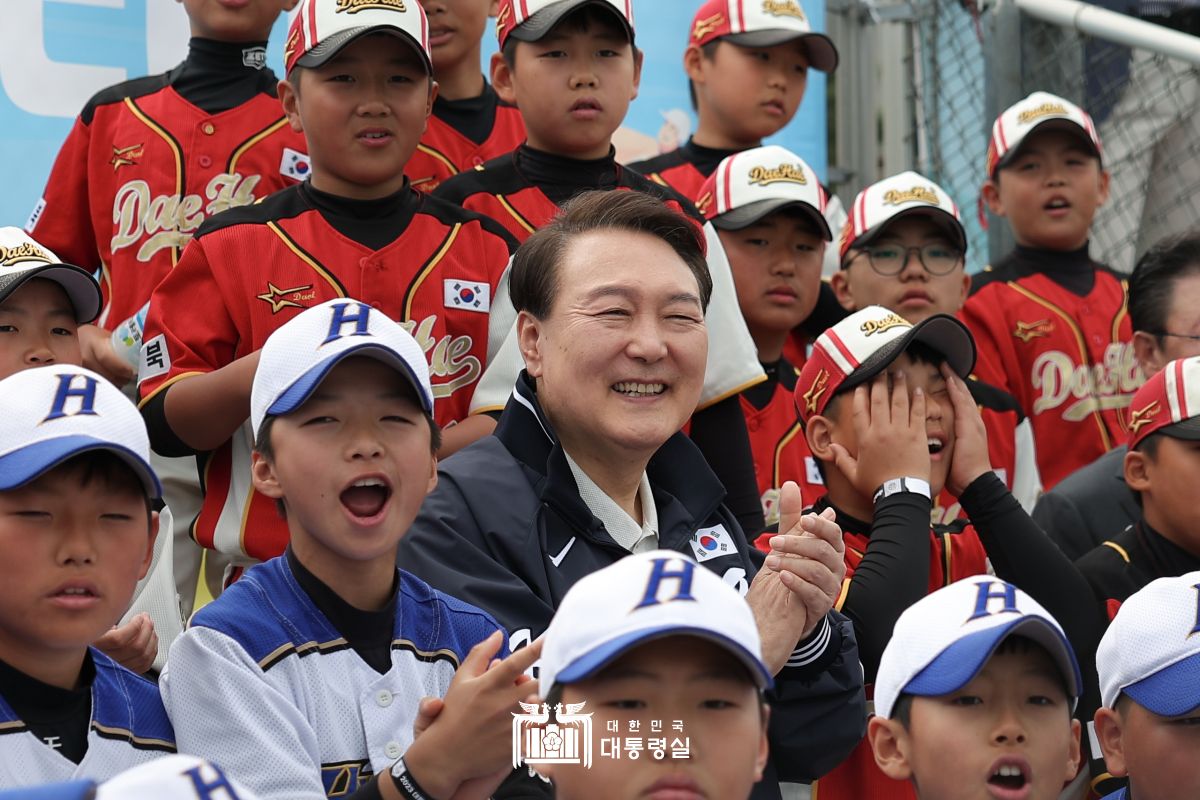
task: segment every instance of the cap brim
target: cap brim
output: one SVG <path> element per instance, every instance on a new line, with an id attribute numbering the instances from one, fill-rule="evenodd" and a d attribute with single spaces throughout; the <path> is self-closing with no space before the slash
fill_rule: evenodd
<path id="1" fill-rule="evenodd" d="M 0 278 L 0 302 L 4 301 L 14 292 L 31 279 L 38 278 L 55 282 L 66 292 L 74 310 L 77 323 L 84 324 L 92 322 L 99 314 L 102 303 L 101 291 L 98 284 L 91 274 L 76 266 L 64 264 L 50 264 L 22 271 Z"/>
<path id="2" fill-rule="evenodd" d="M 746 204 L 714 217 L 711 221 L 716 228 L 726 230 L 740 230 L 757 222 L 767 215 L 783 209 L 793 207 L 802 212 L 816 224 L 818 230 L 826 241 L 832 241 L 832 233 L 824 217 L 819 210 L 808 203 L 785 198 L 770 198 Z"/>
<path id="3" fill-rule="evenodd" d="M 1002 642 L 1010 636 L 1021 635 L 1038 643 L 1050 654 L 1061 673 L 1067 680 L 1070 698 L 1080 697 L 1082 685 L 1081 673 L 1069 643 L 1064 636 L 1042 617 L 1022 616 L 1009 623 L 968 634 L 946 648 L 903 687 L 900 692 L 924 697 L 943 696 L 959 690 L 977 675 Z"/>
<path id="4" fill-rule="evenodd" d="M 878 238 L 889 225 L 898 220 L 913 217 L 924 217 L 948 232 L 954 242 L 965 255 L 968 244 L 964 227 L 952 214 L 941 208 L 923 205 L 902 210 L 863 233 L 847 247 L 847 251 L 868 246 Z M 843 264 L 842 269 L 846 268 L 847 264 Z"/>
<path id="5" fill-rule="evenodd" d="M 1176 423 L 1174 423 L 1151 433 L 1158 433 L 1173 438 L 1182 440 L 1195 441 L 1200 440 L 1200 417 L 1192 417 Z"/>
<path id="6" fill-rule="evenodd" d="M 406 361 L 392 350 L 372 342 L 349 348 L 331 355 L 309 369 L 291 384 L 266 410 L 266 415 L 281 415 L 290 413 L 304 404 L 333 368 L 345 359 L 356 356 L 370 357 L 389 365 L 401 374 L 410 382 L 424 411 L 432 413 L 432 398 L 422 389 L 420 381 Z"/>
<path id="7" fill-rule="evenodd" d="M 1147 678 L 1123 688 L 1122 693 L 1126 694 L 1139 705 L 1160 716 L 1171 717 L 1186 714 L 1200 706 L 1200 652 L 1162 669 Z"/>
<path id="8" fill-rule="evenodd" d="M 27 484 L 69 459 L 89 451 L 108 451 L 122 460 L 137 474 L 149 496 L 156 499 L 162 496 L 162 487 L 151 466 L 136 453 L 112 442 L 82 435 L 74 435 L 38 441 L 0 457 L 0 491 L 8 491 Z"/>
<path id="9" fill-rule="evenodd" d="M 835 70 L 839 62 L 838 52 L 831 39 L 822 33 L 814 32 L 800 32 L 793 29 L 768 29 L 727 35 L 721 38 L 743 47 L 771 47 L 797 39 L 803 39 L 809 66 L 823 72 L 830 73 Z"/>
<path id="10" fill-rule="evenodd" d="M 597 646 L 559 671 L 555 678 L 556 683 L 569 684 L 590 678 L 625 653 L 643 644 L 670 636 L 693 636 L 708 640 L 728 651 L 743 663 L 760 689 L 773 687 L 773 678 L 761 660 L 738 643 L 708 629 L 673 625 L 664 625 L 631 632 Z"/>
<path id="11" fill-rule="evenodd" d="M 332 34 L 298 58 L 293 65 L 308 68 L 320 67 L 348 45 L 366 35 L 381 33 L 391 35 L 409 44 L 417 53 L 425 67 L 428 75 L 433 76 L 433 68 L 429 55 L 417 40 L 408 32 L 398 27 L 389 25 L 374 25 L 347 29 Z"/>
<path id="12" fill-rule="evenodd" d="M 913 326 L 908 333 L 884 346 L 870 356 L 838 386 L 838 393 L 866 382 L 882 372 L 914 342 L 922 342 L 943 355 L 953 371 L 965 380 L 975 365 L 976 349 L 973 338 L 966 326 L 955 318 L 945 314 L 936 314 Z"/>
<path id="13" fill-rule="evenodd" d="M 97 795 L 98 784 L 91 780 L 80 780 L 67 782 L 9 789 L 0 792 L 0 800 L 93 800 Z"/>
<path id="14" fill-rule="evenodd" d="M 595 5 L 607 9 L 614 17 L 620 21 L 629 36 L 630 42 L 634 42 L 634 31 L 628 19 L 623 16 L 609 3 L 602 0 L 561 0 L 538 11 L 515 27 L 507 36 L 518 41 L 535 42 L 547 35 L 565 16 L 579 8 L 589 5 Z"/>
<path id="15" fill-rule="evenodd" d="M 1037 124 L 1026 133 L 1017 146 L 1005 153 L 1003 157 L 998 160 L 995 168 L 997 170 L 1010 164 L 1022 150 L 1024 145 L 1035 132 L 1045 129 L 1060 130 L 1075 135 L 1083 141 L 1090 153 L 1100 160 L 1101 155 L 1094 142 L 1086 129 L 1073 120 L 1057 117 L 1044 120 Z"/>

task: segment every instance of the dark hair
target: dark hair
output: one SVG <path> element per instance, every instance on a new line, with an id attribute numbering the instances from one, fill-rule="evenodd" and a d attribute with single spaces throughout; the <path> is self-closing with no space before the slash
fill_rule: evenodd
<path id="1" fill-rule="evenodd" d="M 1178 236 L 1169 237 L 1159 241 L 1139 259 L 1129 279 L 1128 292 L 1128 309 L 1133 330 L 1151 333 L 1161 342 L 1161 334 L 1165 331 L 1176 280 L 1191 274 L 1200 274 L 1200 231 L 1191 231 Z"/>
<path id="2" fill-rule="evenodd" d="M 553 26 L 543 37 L 563 33 L 587 33 L 593 25 L 601 29 L 608 28 L 624 35 L 628 32 L 616 16 L 616 12 L 608 10 L 596 4 L 582 6 L 568 13 Z M 502 58 L 511 69 L 515 63 L 519 40 L 510 35 L 501 49 Z M 634 45 L 633 39 L 629 44 Z"/>
<path id="3" fill-rule="evenodd" d="M 702 57 L 710 61 L 714 60 L 716 50 L 721 42 L 721 38 L 717 38 L 700 46 Z M 688 82 L 688 90 L 691 106 L 694 111 L 699 111 L 695 87 L 693 82 L 689 77 Z"/>
<path id="4" fill-rule="evenodd" d="M 514 254 L 510 280 L 510 296 L 516 311 L 526 311 L 538 318 L 545 318 L 551 309 L 558 290 L 558 270 L 570 241 L 579 236 L 595 231 L 614 230 L 643 233 L 662 239 L 681 258 L 697 280 L 702 307 L 706 309 L 712 292 L 712 282 L 705 255 L 705 243 L 701 229 L 691 220 L 654 197 L 636 190 L 586 191 L 567 203 L 550 223 L 533 233 Z"/>
<path id="5" fill-rule="evenodd" d="M 144 499 L 147 517 L 147 528 L 149 532 L 153 504 L 139 476 L 130 465 L 110 450 L 88 450 L 59 464 L 50 471 L 72 473 L 78 477 L 80 485 L 85 486 L 97 482 L 110 492 L 127 491 L 137 494 Z"/>

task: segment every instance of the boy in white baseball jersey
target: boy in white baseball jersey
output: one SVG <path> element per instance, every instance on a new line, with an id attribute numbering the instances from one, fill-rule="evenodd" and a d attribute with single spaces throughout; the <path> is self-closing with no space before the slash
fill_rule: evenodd
<path id="1" fill-rule="evenodd" d="M 593 738 L 600 742 L 590 764 L 540 764 L 537 768 L 552 779 L 558 800 L 626 800 L 637 797 L 703 797 L 742 800 L 762 775 L 768 754 L 767 729 L 768 707 L 761 692 L 773 684 L 770 672 L 762 661 L 759 635 L 749 606 L 728 583 L 677 551 L 658 550 L 631 555 L 578 581 L 566 594 L 545 635 L 539 678 L 544 712 L 556 711 L 549 724 L 568 746 L 573 742 L 573 713 L 589 715 Z M 536 713 L 539 706 L 531 705 L 525 710 Z"/>
<path id="2" fill-rule="evenodd" d="M 1059 623 L 1039 604 L 1017 587 L 991 576 L 979 575 L 955 582 L 919 600 L 898 618 L 893 636 L 883 654 L 875 684 L 875 716 L 868 722 L 868 735 L 878 765 L 890 778 L 911 783 L 919 800 L 964 800 L 1017 797 L 1027 800 L 1053 800 L 1076 774 L 1080 761 L 1080 723 L 1070 717 L 1081 692 L 1082 679 L 1074 653 Z"/>
<path id="3" fill-rule="evenodd" d="M 440 593 L 395 566 L 396 549 L 436 479 L 438 437 L 428 365 L 416 340 L 384 313 L 356 300 L 340 299 L 305 310 L 273 332 L 262 349 L 252 387 L 250 418 L 256 437 L 252 468 L 255 489 L 276 501 L 291 536 L 286 554 L 252 568 L 218 599 L 198 612 L 172 649 L 160 685 L 184 750 L 211 758 L 266 800 L 305 800 L 337 795 L 358 799 L 448 797 L 468 785 L 486 794 L 511 771 L 511 712 L 536 686 L 523 684 L 522 674 L 541 653 L 538 643 L 491 665 L 503 653 L 504 633 L 488 614 Z M 424 729 L 414 741 L 414 722 Z"/>
<path id="4" fill-rule="evenodd" d="M 1116 777 L 1128 776 L 1129 786 L 1106 796 L 1104 800 L 1161 800 L 1200 796 L 1200 764 L 1197 760 L 1200 737 L 1200 636 L 1200 572 L 1191 572 L 1182 576 L 1156 579 L 1125 600 L 1102 639 L 1097 652 L 1097 666 L 1103 705 L 1094 716 L 1095 737 L 1100 743 L 1109 772 Z"/>
<path id="5" fill-rule="evenodd" d="M 150 502 L 162 494 L 159 482 L 149 464 L 149 438 L 135 406 L 102 376 L 75 365 L 51 365 L 18 372 L 0 382 L 5 409 L 0 418 L 0 789 L 81 778 L 102 779 L 174 750 L 174 735 L 155 686 L 89 646 L 125 613 L 137 583 L 150 564 L 157 519 Z"/>

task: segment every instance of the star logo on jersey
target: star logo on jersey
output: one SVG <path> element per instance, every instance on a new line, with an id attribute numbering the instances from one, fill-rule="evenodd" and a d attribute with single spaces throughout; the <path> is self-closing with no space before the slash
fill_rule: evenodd
<path id="1" fill-rule="evenodd" d="M 1143 408 L 1132 411 L 1128 426 L 1132 434 L 1136 435 L 1142 427 L 1151 423 L 1161 407 L 1158 401 L 1156 400 Z"/>
<path id="2" fill-rule="evenodd" d="M 115 173 L 121 166 L 136 165 L 144 153 L 144 148 L 142 143 L 120 148 L 112 146 L 113 155 L 109 162 L 113 167 Z"/>
<path id="3" fill-rule="evenodd" d="M 276 314 L 285 308 L 308 308 L 299 301 L 315 299 L 315 292 L 308 292 L 313 288 L 311 284 L 293 288 L 281 289 L 269 281 L 267 291 L 255 297 L 271 305 L 272 314 Z"/>
<path id="4" fill-rule="evenodd" d="M 724 15 L 719 13 L 703 19 L 700 19 L 695 22 L 692 33 L 693 39 L 700 40 L 724 23 Z"/>
<path id="5" fill-rule="evenodd" d="M 827 370 L 821 369 L 818 373 L 809 389 L 802 395 L 805 405 L 805 411 L 809 414 L 816 413 L 817 407 L 821 397 L 826 390 L 829 378 L 829 374 Z"/>
<path id="6" fill-rule="evenodd" d="M 1054 331 L 1054 325 L 1052 321 L 1048 319 L 1043 319 L 1032 322 L 1025 322 L 1018 320 L 1013 335 L 1024 343 L 1028 343 L 1035 338 L 1042 338 L 1047 337 Z"/>

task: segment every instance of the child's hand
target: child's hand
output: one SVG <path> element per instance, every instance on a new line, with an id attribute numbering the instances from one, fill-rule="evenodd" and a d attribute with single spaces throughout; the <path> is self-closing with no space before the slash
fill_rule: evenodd
<path id="1" fill-rule="evenodd" d="M 93 643 L 95 647 L 126 668 L 136 673 L 141 674 L 151 669 L 158 651 L 158 640 L 151 617 L 146 613 L 141 613 L 124 625 L 116 626 Z"/>
<path id="2" fill-rule="evenodd" d="M 879 374 L 870 384 L 856 387 L 853 396 L 853 424 L 857 442 L 857 457 L 852 456 L 842 444 L 831 444 L 836 465 L 861 495 L 869 498 L 887 480 L 904 477 L 914 477 L 929 481 L 931 468 L 926 427 L 926 398 L 919 386 L 914 392 L 910 404 L 904 372 L 897 371 L 892 378 L 894 384 L 889 390 L 887 373 Z"/>
<path id="3" fill-rule="evenodd" d="M 537 683 L 524 674 L 540 656 L 542 644 L 540 639 L 500 661 L 492 661 L 503 641 L 503 632 L 497 631 L 473 648 L 459 668 L 440 706 L 423 702 L 413 729 L 424 726 L 405 755 L 405 762 L 417 782 L 435 797 L 488 796 L 512 769 L 512 713 L 518 710 L 517 702 L 537 693 Z"/>
<path id="4" fill-rule="evenodd" d="M 941 369 L 946 382 L 955 417 L 955 440 L 947 482 L 947 488 L 956 498 L 977 478 L 991 470 L 985 426 L 978 408 L 965 382 L 943 362 Z"/>
<path id="5" fill-rule="evenodd" d="M 136 378 L 136 373 L 129 363 L 114 351 L 111 341 L 111 333 L 100 327 L 88 324 L 79 326 L 78 337 L 84 366 L 100 374 L 120 388 Z"/>

